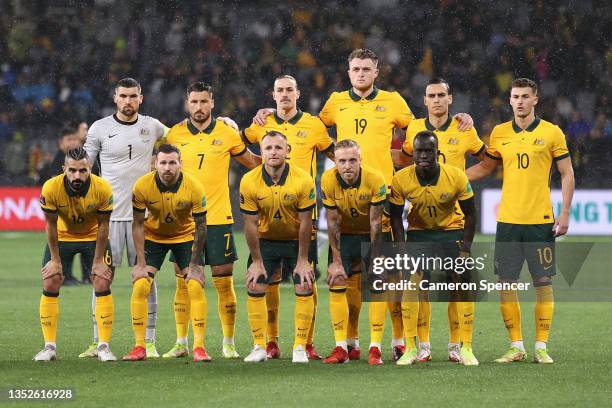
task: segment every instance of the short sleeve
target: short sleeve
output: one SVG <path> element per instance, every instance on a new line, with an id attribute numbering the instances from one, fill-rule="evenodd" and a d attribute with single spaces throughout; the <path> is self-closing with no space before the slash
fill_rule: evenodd
<path id="1" fill-rule="evenodd" d="M 135 211 L 141 212 L 145 212 L 146 208 L 146 202 L 143 191 L 142 184 L 138 180 L 133 188 L 132 201 L 132 206 Z"/>
<path id="2" fill-rule="evenodd" d="M 486 155 L 490 158 L 496 160 L 502 160 L 501 153 L 500 155 L 499 148 L 499 138 L 497 137 L 496 128 L 494 128 L 490 136 L 490 141 L 488 146 L 486 150 Z"/>
<path id="3" fill-rule="evenodd" d="M 201 216 L 206 214 L 207 210 L 207 202 L 204 188 L 201 183 L 197 181 L 193 183 L 192 192 L 192 216 L 196 217 L 197 216 Z"/>
<path id="4" fill-rule="evenodd" d="M 231 133 L 231 137 L 228 139 L 231 141 L 231 145 L 229 151 L 231 155 L 235 157 L 241 155 L 245 153 L 247 149 L 245 144 L 238 132 L 230 128 L 229 131 Z"/>
<path id="5" fill-rule="evenodd" d="M 403 206 L 405 202 L 405 197 L 400 182 L 399 173 L 397 173 L 393 176 L 391 188 L 391 193 L 388 201 L 392 204 L 399 205 Z"/>
<path id="6" fill-rule="evenodd" d="M 44 183 L 40 196 L 40 200 L 41 208 L 44 212 L 53 213 L 57 212 L 57 204 L 55 196 L 53 192 L 54 179 L 53 178 Z"/>
<path id="7" fill-rule="evenodd" d="M 243 130 L 244 140 L 250 144 L 260 143 L 259 142 L 265 133 L 265 128 L 253 122 L 250 126 Z"/>
<path id="8" fill-rule="evenodd" d="M 407 127 L 414 118 L 414 116 L 403 97 L 397 92 L 393 92 L 393 103 L 395 110 L 394 122 L 397 127 L 402 129 Z"/>
<path id="9" fill-rule="evenodd" d="M 386 201 L 387 195 L 387 186 L 385 182 L 384 177 L 379 173 L 375 173 L 372 179 L 371 188 L 372 186 L 371 198 L 370 205 L 378 205 L 382 204 Z"/>
<path id="10" fill-rule="evenodd" d="M 321 178 L 321 197 L 323 206 L 327 208 L 336 208 L 334 189 L 333 178 L 336 172 L 332 169 L 333 170 L 326 171 Z"/>
<path id="11" fill-rule="evenodd" d="M 256 192 L 253 183 L 249 183 L 249 177 L 242 177 L 240 184 L 240 211 L 246 214 L 254 215 L 258 214 L 258 210 Z"/>
<path id="12" fill-rule="evenodd" d="M 552 152 L 553 160 L 556 161 L 569 157 L 569 152 L 567 147 L 566 140 L 565 136 L 559 127 L 555 125 L 555 130 L 554 137 L 552 145 Z"/>
<path id="13" fill-rule="evenodd" d="M 316 198 L 315 185 L 313 180 L 309 177 L 304 177 L 301 183 L 302 186 L 299 190 L 297 204 L 297 211 L 301 212 L 311 210 L 316 204 Z"/>
<path id="14" fill-rule="evenodd" d="M 89 160 L 91 164 L 95 163 L 98 157 L 99 153 L 101 149 L 101 143 L 96 133 L 98 126 L 95 122 L 89 129 L 86 136 L 86 140 L 84 145 L 84 149 L 85 149 L 88 155 Z"/>
<path id="15" fill-rule="evenodd" d="M 474 196 L 473 190 L 465 173 L 459 170 L 457 180 L 457 187 L 459 192 L 458 196 L 458 200 L 461 201 L 469 199 Z"/>
<path id="16" fill-rule="evenodd" d="M 328 99 L 319 114 L 319 117 L 325 126 L 330 127 L 336 124 L 335 120 L 337 112 L 335 100 L 335 94 L 337 93 L 333 93 Z"/>
<path id="17" fill-rule="evenodd" d="M 321 120 L 317 117 L 313 117 L 314 128 L 316 137 L 315 143 L 317 150 L 322 151 L 326 151 L 333 147 L 333 141 L 329 135 L 326 127 Z"/>
<path id="18" fill-rule="evenodd" d="M 110 183 L 103 179 L 102 180 L 100 191 L 99 202 L 97 212 L 102 214 L 107 213 L 112 213 L 114 201 L 112 189 Z"/>
<path id="19" fill-rule="evenodd" d="M 170 129 L 160 122 L 158 119 L 152 118 L 153 124 L 153 126 L 155 130 L 155 135 L 157 140 L 159 140 L 163 138 L 163 137 L 167 135 Z"/>
<path id="20" fill-rule="evenodd" d="M 468 150 L 473 156 L 477 156 L 486 148 L 485 144 L 479 137 L 475 128 L 473 126 L 468 132 Z"/>

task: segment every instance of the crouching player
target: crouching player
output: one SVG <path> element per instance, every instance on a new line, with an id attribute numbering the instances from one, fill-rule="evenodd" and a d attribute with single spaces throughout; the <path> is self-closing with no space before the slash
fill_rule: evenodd
<path id="1" fill-rule="evenodd" d="M 472 189 L 464 172 L 456 167 L 438 163 L 438 138 L 432 131 L 421 131 L 414 137 L 414 165 L 405 168 L 394 175 L 390 200 L 392 226 L 395 239 L 401 242 L 405 239 L 409 244 L 408 252 L 414 257 L 435 258 L 449 258 L 468 257 L 475 232 L 476 213 Z M 451 301 L 457 301 L 461 338 L 460 362 L 465 365 L 479 365 L 472 351 L 472 341 L 474 310 L 473 294 L 467 291 L 450 292 Z M 406 343 L 406 353 L 397 361 L 397 365 L 410 365 L 417 361 L 416 341 L 419 303 L 413 291 L 406 291 L 402 300 L 402 315 L 404 322 L 404 332 Z M 453 270 L 446 270 L 448 281 L 455 283 L 470 283 L 471 275 L 467 270 L 461 274 Z M 405 200 L 413 204 L 408 217 L 409 230 L 405 236 L 402 218 Z M 417 282 L 423 273 L 423 280 L 429 281 L 429 270 L 417 271 Z M 465 217 L 455 211 L 458 202 Z"/>
<path id="2" fill-rule="evenodd" d="M 207 316 L 207 303 L 204 291 L 204 278 L 201 254 L 204 247 L 206 236 L 206 200 L 203 187 L 199 181 L 191 176 L 182 172 L 180 152 L 174 145 L 163 144 L 159 147 L 156 159 L 156 170 L 138 179 L 134 187 L 132 201 L 134 213 L 133 234 L 137 257 L 137 261 L 132 273 L 133 285 L 131 300 L 131 315 L 136 344 L 132 351 L 123 357 L 123 360 L 133 361 L 146 359 L 145 338 L 148 309 L 147 299 L 155 274 L 160 268 L 168 251 L 171 251 L 183 274 L 187 283 L 189 298 L 191 319 L 194 335 L 193 349 L 194 361 L 211 361 L 204 347 Z M 145 210 L 148 210 L 148 217 L 145 222 Z"/>
<path id="3" fill-rule="evenodd" d="M 59 314 L 59 291 L 63 281 L 63 266 L 70 264 L 77 253 L 81 253 L 82 261 L 92 264 L 92 278 L 96 299 L 95 315 L 99 331 L 99 342 L 97 346 L 97 356 L 100 361 L 115 361 L 116 359 L 109 347 L 114 316 L 114 305 L 110 288 L 113 277 L 113 272 L 110 267 L 112 260 L 108 243 L 110 213 L 113 208 L 113 197 L 110 184 L 105 180 L 92 174 L 86 151 L 80 147 L 68 151 L 64 164 L 64 173 L 49 180 L 43 186 L 40 198 L 41 207 L 45 214 L 47 242 L 42 268 L 43 292 L 40 301 L 40 319 L 46 347 L 34 357 L 34 361 L 48 361 L 56 359 L 56 337 Z"/>
<path id="4" fill-rule="evenodd" d="M 349 358 L 347 343 L 347 327 L 350 320 L 358 321 L 360 309 L 349 308 L 349 304 L 361 304 L 361 299 L 357 301 L 350 301 L 349 296 L 361 296 L 361 292 L 353 293 L 347 292 L 347 282 L 350 276 L 359 275 L 364 272 L 361 250 L 361 243 L 371 243 L 373 247 L 378 248 L 382 240 L 382 218 L 383 208 L 386 201 L 386 184 L 382 173 L 369 167 L 361 165 L 361 157 L 359 145 L 351 139 L 344 139 L 335 146 L 336 167 L 328 170 L 323 174 L 321 184 L 323 205 L 327 208 L 327 219 L 330 248 L 327 280 L 330 293 L 330 313 L 336 344 L 330 355 L 324 359 L 324 363 L 332 364 L 345 363 Z M 381 345 L 387 306 L 387 302 L 374 302 L 369 303 L 369 317 L 371 328 L 371 341 L 368 362 L 372 364 L 381 364 Z"/>
<path id="5" fill-rule="evenodd" d="M 308 363 L 306 345 L 314 311 L 313 288 L 314 275 L 312 261 L 309 257 L 309 248 L 312 226 L 312 210 L 316 204 L 316 198 L 314 181 L 308 173 L 286 162 L 289 149 L 286 136 L 278 131 L 269 131 L 262 138 L 260 142 L 263 164 L 245 174 L 240 183 L 240 208 L 245 220 L 245 234 L 250 253 L 249 264 L 246 276 L 248 318 L 254 341 L 254 347 L 249 355 L 245 358 L 245 362 L 261 362 L 267 359 L 266 345 L 268 316 L 265 294 L 273 276 L 280 270 L 282 264 L 292 270 L 296 296 L 295 317 L 295 337 L 293 355 L 293 363 Z"/>

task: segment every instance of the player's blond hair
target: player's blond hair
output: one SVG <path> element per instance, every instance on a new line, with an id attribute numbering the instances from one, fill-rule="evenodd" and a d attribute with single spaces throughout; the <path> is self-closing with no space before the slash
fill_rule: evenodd
<path id="1" fill-rule="evenodd" d="M 364 49 L 356 49 L 351 52 L 348 57 L 348 61 L 349 65 L 350 63 L 353 59 L 372 59 L 376 67 L 378 64 L 379 59 L 377 55 L 371 50 L 363 48 Z"/>
<path id="2" fill-rule="evenodd" d="M 360 153 L 360 147 L 358 143 L 354 140 L 350 139 L 343 139 L 335 144 L 334 151 L 337 151 L 341 149 L 356 148 Z"/>

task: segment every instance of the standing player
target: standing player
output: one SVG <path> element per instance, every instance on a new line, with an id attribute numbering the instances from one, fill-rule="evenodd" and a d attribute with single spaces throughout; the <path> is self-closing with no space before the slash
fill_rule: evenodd
<path id="1" fill-rule="evenodd" d="M 335 155 L 336 167 L 326 171 L 322 176 L 321 185 L 323 205 L 328 209 L 326 213 L 330 246 L 328 272 L 328 282 L 330 293 L 330 313 L 336 344 L 330 356 L 324 359 L 324 363 L 335 364 L 347 362 L 349 358 L 347 343 L 347 321 L 359 319 L 349 315 L 360 311 L 350 309 L 347 291 L 347 281 L 353 274 L 367 272 L 362 261 L 361 243 L 371 243 L 372 249 L 379 248 L 382 240 L 382 215 L 387 193 L 387 186 L 381 173 L 371 168 L 361 165 L 359 144 L 350 139 L 344 139 L 335 145 Z M 381 353 L 382 329 L 386 315 L 387 303 L 372 301 L 369 307 L 369 316 L 371 332 L 371 341 L 368 360 L 369 364 L 382 364 Z"/>
<path id="2" fill-rule="evenodd" d="M 255 123 L 243 131 L 243 137 L 247 143 L 260 143 L 263 136 L 270 131 L 279 131 L 286 135 L 291 150 L 287 162 L 309 173 L 315 181 L 317 173 L 316 150 L 321 151 L 333 160 L 333 141 L 328 135 L 326 126 L 318 118 L 298 109 L 297 104 L 300 94 L 296 79 L 288 75 L 281 75 L 275 79 L 272 95 L 276 103 L 276 109 L 272 115 L 268 116 L 262 126 Z M 268 332 L 269 340 L 267 344 L 268 358 L 280 358 L 278 343 L 279 324 L 278 319 L 281 275 L 273 277 L 266 293 L 266 301 L 268 309 Z M 310 359 L 321 359 L 313 345 L 313 339 L 315 326 L 317 303 L 317 290 L 316 283 L 313 287 L 315 310 L 306 348 Z M 310 246 L 311 258 L 317 260 L 316 225 L 317 213 L 316 208 L 313 214 L 313 226 L 312 241 Z"/>
<path id="3" fill-rule="evenodd" d="M 113 267 L 119 267 L 122 262 L 124 248 L 127 248 L 127 260 L 130 267 L 135 264 L 136 251 L 133 245 L 132 228 L 132 208 L 131 203 L 132 189 L 136 180 L 151 170 L 151 159 L 155 145 L 168 129 L 156 119 L 138 113 L 143 97 L 140 84 L 132 78 L 124 78 L 117 82 L 113 99 L 117 107 L 116 113 L 94 122 L 88 132 L 85 147 L 92 165 L 99 157 L 101 166 L 101 176 L 110 182 L 115 196 L 115 207 L 111 215 L 110 226 L 110 244 L 113 255 Z M 155 345 L 155 326 L 157 314 L 157 290 L 154 282 L 149 297 L 149 315 L 147 321 L 147 357 L 159 357 Z M 80 357 L 94 357 L 98 339 L 98 328 L 94 322 L 94 341 Z M 95 296 L 91 308 L 95 308 Z"/>
<path id="4" fill-rule="evenodd" d="M 463 170 L 451 165 L 438 163 L 438 138 L 434 132 L 427 130 L 418 133 L 414 139 L 414 160 L 415 164 L 396 173 L 393 178 L 390 201 L 391 217 L 395 241 L 404 242 L 404 230 L 402 217 L 406 199 L 412 204 L 408 219 L 409 230 L 405 237 L 406 241 L 410 243 L 409 252 L 415 256 L 446 258 L 468 257 L 475 232 L 476 214 L 472 189 Z M 460 353 L 460 362 L 465 365 L 479 365 L 472 351 L 472 342 L 474 303 L 467 301 L 467 294 L 460 293 L 462 302 L 457 302 L 461 346 Z M 406 351 L 396 364 L 409 365 L 417 361 L 417 352 L 415 341 L 419 303 L 410 298 L 402 300 L 402 312 L 407 346 Z M 458 273 L 453 270 L 447 270 L 447 278 L 453 282 L 470 282 L 469 272 Z M 430 270 L 418 271 L 424 274 L 424 280 L 429 281 Z M 462 215 L 456 212 L 457 204 L 462 209 Z M 458 300 L 456 294 L 452 300 Z"/>
<path id="5" fill-rule="evenodd" d="M 229 195 L 228 177 L 231 157 L 250 169 L 256 167 L 261 161 L 259 157 L 252 154 L 245 146 L 237 131 L 224 123 L 215 119 L 211 114 L 214 104 L 212 87 L 202 82 L 196 82 L 188 85 L 185 106 L 190 117 L 171 128 L 166 138 L 167 142 L 175 145 L 180 149 L 185 173 L 192 175 L 200 181 L 204 187 L 208 201 L 208 239 L 204 250 L 205 263 L 211 267 L 213 280 L 218 296 L 218 311 L 223 333 L 222 355 L 226 358 L 239 358 L 234 342 L 234 336 L 236 309 L 236 297 L 233 284 L 233 264 L 237 257 L 232 228 L 233 220 Z M 180 269 L 175 262 L 176 284 L 174 307 L 177 335 L 177 342 L 171 350 L 162 356 L 166 358 L 181 357 L 188 353 L 187 340 L 189 317 L 189 309 L 187 285 Z"/>
<path id="6" fill-rule="evenodd" d="M 496 126 L 491 134 L 490 143 L 484 161 L 466 170 L 470 180 L 477 180 L 493 172 L 500 162 L 503 166 L 503 181 L 501 202 L 497 216 L 495 259 L 495 271 L 501 283 L 514 282 L 518 280 L 523 263 L 527 261 L 536 291 L 536 337 L 534 361 L 538 363 L 553 363 L 546 348 L 553 315 L 554 303 L 551 278 L 555 275 L 554 245 L 555 237 L 566 234 L 569 226 L 569 214 L 574 188 L 574 174 L 564 134 L 556 125 L 535 116 L 535 106 L 538 101 L 537 85 L 531 79 L 522 78 L 512 81 L 510 100 L 514 115 L 513 120 Z M 521 315 L 516 290 L 502 290 L 501 295 L 501 311 L 511 342 L 509 351 L 496 361 L 502 363 L 524 360 L 526 356 L 521 329 Z M 561 175 L 563 201 L 560 216 L 555 220 L 550 199 L 550 180 L 553 162 Z"/>
<path id="7" fill-rule="evenodd" d="M 422 131 L 428 130 L 434 132 L 438 138 L 439 144 L 439 162 L 465 170 L 466 156 L 469 152 L 480 161 L 485 155 L 485 146 L 474 128 L 464 131 L 458 130 L 458 121 L 449 115 L 449 107 L 452 103 L 453 99 L 449 84 L 442 78 L 431 79 L 425 90 L 424 103 L 427 108 L 428 114 L 427 118 L 415 119 L 409 124 L 406 134 L 406 138 L 402 148 L 403 155 L 399 155 L 407 166 L 412 162 L 413 142 L 415 135 Z M 418 357 L 419 361 L 427 361 L 431 360 L 430 331 L 431 307 L 428 297 L 428 291 L 419 291 L 420 297 L 418 331 L 419 344 Z M 448 317 L 450 337 L 448 347 L 449 361 L 460 362 L 460 334 L 459 319 L 456 302 L 448 302 Z M 461 214 L 461 209 L 457 206 L 456 210 Z"/>
<path id="8" fill-rule="evenodd" d="M 272 277 L 277 275 L 282 265 L 292 270 L 296 296 L 295 317 L 295 340 L 293 354 L 293 363 L 308 363 L 309 359 L 305 349 L 314 311 L 314 305 L 312 288 L 314 279 L 312 259 L 309 259 L 309 247 L 312 228 L 312 211 L 316 204 L 315 184 L 309 174 L 295 166 L 286 163 L 286 158 L 289 153 L 287 138 L 280 132 L 272 131 L 264 135 L 260 144 L 264 163 L 246 174 L 240 182 L 241 206 L 245 221 L 245 234 L 251 255 L 246 278 L 248 293 L 248 317 L 254 341 L 254 347 L 250 354 L 245 358 L 245 362 L 260 362 L 268 359 L 265 346 L 267 326 L 267 310 L 265 294 Z"/>
<path id="9" fill-rule="evenodd" d="M 43 293 L 40 300 L 40 319 L 46 347 L 34 357 L 34 361 L 48 361 L 56 359 L 56 336 L 59 317 L 59 291 L 63 281 L 63 269 L 70 264 L 77 253 L 81 254 L 82 260 L 92 265 L 92 280 L 97 301 L 94 312 L 99 328 L 99 340 L 96 350 L 96 355 L 100 361 L 115 361 L 116 359 L 109 347 L 114 317 L 114 304 L 110 288 L 113 277 L 113 273 L 110 268 L 112 261 L 108 243 L 109 221 L 113 205 L 113 197 L 110 183 L 92 174 L 85 149 L 77 148 L 68 151 L 64 163 L 64 173 L 48 180 L 43 186 L 40 199 L 42 209 L 45 213 L 47 241 L 42 268 L 43 286 Z"/>
<path id="10" fill-rule="evenodd" d="M 181 154 L 176 146 L 162 143 L 157 151 L 156 171 L 147 174 L 138 179 L 134 187 L 132 203 L 134 212 L 133 231 L 134 243 L 137 255 L 137 262 L 132 273 L 133 285 L 131 303 L 132 326 L 134 331 L 136 344 L 132 351 L 123 357 L 123 360 L 135 361 L 146 359 L 144 322 L 148 314 L 146 301 L 156 272 L 160 269 L 168 251 L 171 251 L 185 279 L 188 290 L 188 299 L 194 336 L 193 348 L 194 362 L 211 361 L 204 348 L 207 314 L 207 304 L 204 288 L 204 278 L 201 256 L 206 241 L 206 199 L 202 185 L 197 179 L 181 171 Z M 145 222 L 145 210 L 149 211 Z"/>

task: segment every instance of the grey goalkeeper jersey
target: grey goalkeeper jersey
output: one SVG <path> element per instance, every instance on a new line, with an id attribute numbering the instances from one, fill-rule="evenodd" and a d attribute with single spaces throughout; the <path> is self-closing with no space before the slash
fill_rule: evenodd
<path id="1" fill-rule="evenodd" d="M 101 176 L 111 184 L 114 197 L 114 208 L 110 219 L 114 221 L 132 221 L 132 189 L 137 179 L 151 171 L 151 159 L 155 143 L 163 137 L 167 128 L 157 119 L 147 116 L 138 114 L 137 120 L 131 123 L 120 121 L 115 115 L 111 115 L 94 122 L 89 129 L 84 147 L 88 154 L 91 162 L 94 163 L 99 155 L 101 167 Z"/>

